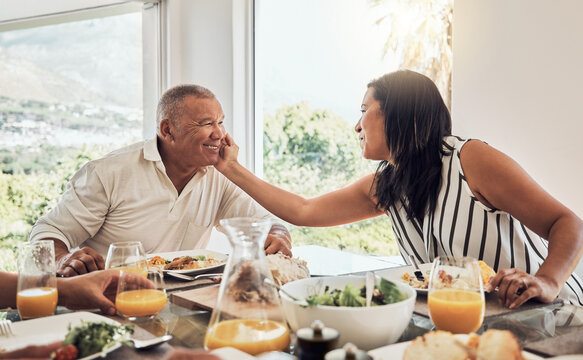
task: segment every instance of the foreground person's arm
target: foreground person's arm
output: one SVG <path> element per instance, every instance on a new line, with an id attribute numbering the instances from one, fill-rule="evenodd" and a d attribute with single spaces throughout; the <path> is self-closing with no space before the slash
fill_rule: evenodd
<path id="1" fill-rule="evenodd" d="M 225 140 L 225 144 L 221 150 L 221 159 L 214 167 L 248 194 L 266 209 L 276 216 L 292 224 L 300 226 L 333 226 L 353 222 L 379 215 L 383 213 L 377 209 L 370 193 L 373 180 L 373 174 L 364 177 L 352 184 L 339 190 L 311 199 L 307 199 L 272 185 L 260 179 L 237 162 L 238 147 L 227 133 Z"/>
<path id="2" fill-rule="evenodd" d="M 92 309 L 99 308 L 104 314 L 113 315 L 117 312 L 114 304 L 120 273 L 118 270 L 106 270 L 94 272 L 77 277 L 57 279 L 58 300 L 58 304 L 74 310 L 81 309 Z M 15 307 L 17 290 L 18 274 L 12 273 L 0 272 L 0 284 L 3 290 L 0 293 L 0 307 Z M 128 273 L 126 276 L 130 276 L 134 280 L 152 287 L 155 287 L 147 279 L 137 274 Z"/>
<path id="3" fill-rule="evenodd" d="M 489 285 L 490 289 L 499 288 L 499 298 L 501 303 L 512 308 L 519 306 L 533 297 L 543 302 L 552 302 L 556 297 L 575 268 L 583 252 L 583 222 L 575 214 L 546 192 L 514 161 L 504 154 L 480 141 L 470 141 L 462 149 L 460 158 L 468 184 L 476 197 L 489 207 L 506 211 L 530 229 L 549 242 L 548 255 L 535 275 L 530 275 L 519 269 L 500 269 Z M 518 290 L 524 291 L 517 297 Z"/>

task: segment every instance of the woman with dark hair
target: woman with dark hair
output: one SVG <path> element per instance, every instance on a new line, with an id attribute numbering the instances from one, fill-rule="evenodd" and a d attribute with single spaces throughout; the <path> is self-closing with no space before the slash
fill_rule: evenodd
<path id="1" fill-rule="evenodd" d="M 339 190 L 311 199 L 306 199 L 271 185 L 257 178 L 236 161 L 238 148 L 227 134 L 221 152 L 221 159 L 215 167 L 273 214 L 290 223 L 301 226 L 331 226 L 357 221 L 386 213 L 391 219 L 401 253 L 407 262 L 410 253 L 423 262 L 430 262 L 439 255 L 476 257 L 491 266 L 498 272 L 489 282 L 487 290 L 498 288 L 499 299 L 504 305 L 515 308 L 532 298 L 551 303 L 557 296 L 569 302 L 583 305 L 583 283 L 573 272 L 583 252 L 583 222 L 571 211 L 547 193 L 512 159 L 481 141 L 463 139 L 451 135 L 451 118 L 435 84 L 428 77 L 412 71 L 400 70 L 383 76 L 369 83 L 361 108 L 362 115 L 355 127 L 365 159 L 381 161 L 377 171 Z"/>

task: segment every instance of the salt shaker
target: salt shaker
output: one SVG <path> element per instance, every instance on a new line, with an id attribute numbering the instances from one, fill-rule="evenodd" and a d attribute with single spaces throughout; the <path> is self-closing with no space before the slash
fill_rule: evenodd
<path id="1" fill-rule="evenodd" d="M 334 329 L 325 327 L 323 323 L 319 320 L 315 320 L 309 328 L 302 328 L 297 331 L 298 355 L 299 360 L 319 360 L 323 359 L 326 353 L 336 348 L 338 342 L 339 332 Z"/>
<path id="2" fill-rule="evenodd" d="M 366 351 L 358 349 L 354 344 L 350 343 L 346 343 L 343 347 L 344 348 L 333 350 L 327 353 L 324 358 L 326 360 L 372 360 L 372 357 L 368 355 Z"/>

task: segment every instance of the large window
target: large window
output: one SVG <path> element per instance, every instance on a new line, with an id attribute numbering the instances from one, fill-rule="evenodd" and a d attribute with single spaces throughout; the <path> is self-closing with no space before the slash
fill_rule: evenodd
<path id="1" fill-rule="evenodd" d="M 18 242 L 25 240 L 32 224 L 55 204 L 69 179 L 76 169 L 88 160 L 101 156 L 112 150 L 143 138 L 142 75 L 142 12 L 133 12 L 0 32 L 0 178 L 0 260 L 6 269 L 10 253 Z"/>
<path id="2" fill-rule="evenodd" d="M 442 89 L 445 98 L 449 100 L 449 91 L 451 44 L 451 0 L 434 1 L 410 0 L 387 1 L 377 0 L 255 0 L 255 93 L 256 121 L 263 126 L 264 134 L 263 142 L 256 149 L 263 152 L 263 176 L 267 181 L 297 193 L 310 197 L 339 188 L 373 171 L 377 164 L 362 159 L 354 127 L 360 116 L 359 110 L 368 82 L 384 74 L 404 67 L 425 73 L 433 78 Z M 305 228 L 291 227 L 294 244 L 316 244 L 358 252 L 364 252 L 382 255 L 394 255 L 398 252 L 389 220 L 385 215 L 374 219 L 332 228 Z"/>

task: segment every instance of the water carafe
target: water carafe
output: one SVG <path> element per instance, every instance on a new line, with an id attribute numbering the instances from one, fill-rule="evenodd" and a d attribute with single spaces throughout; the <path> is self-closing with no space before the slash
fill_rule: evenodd
<path id="1" fill-rule="evenodd" d="M 216 305 L 213 311 L 205 338 L 204 345 L 207 350 L 228 346 L 233 347 L 253 355 L 269 351 L 288 351 L 290 344 L 290 332 L 285 319 L 277 290 L 263 281 L 267 278 L 273 279 L 264 254 L 264 243 L 272 223 L 267 219 L 241 218 L 233 218 L 220 221 L 221 226 L 225 229 L 232 247 L 232 252 L 225 267 Z"/>

